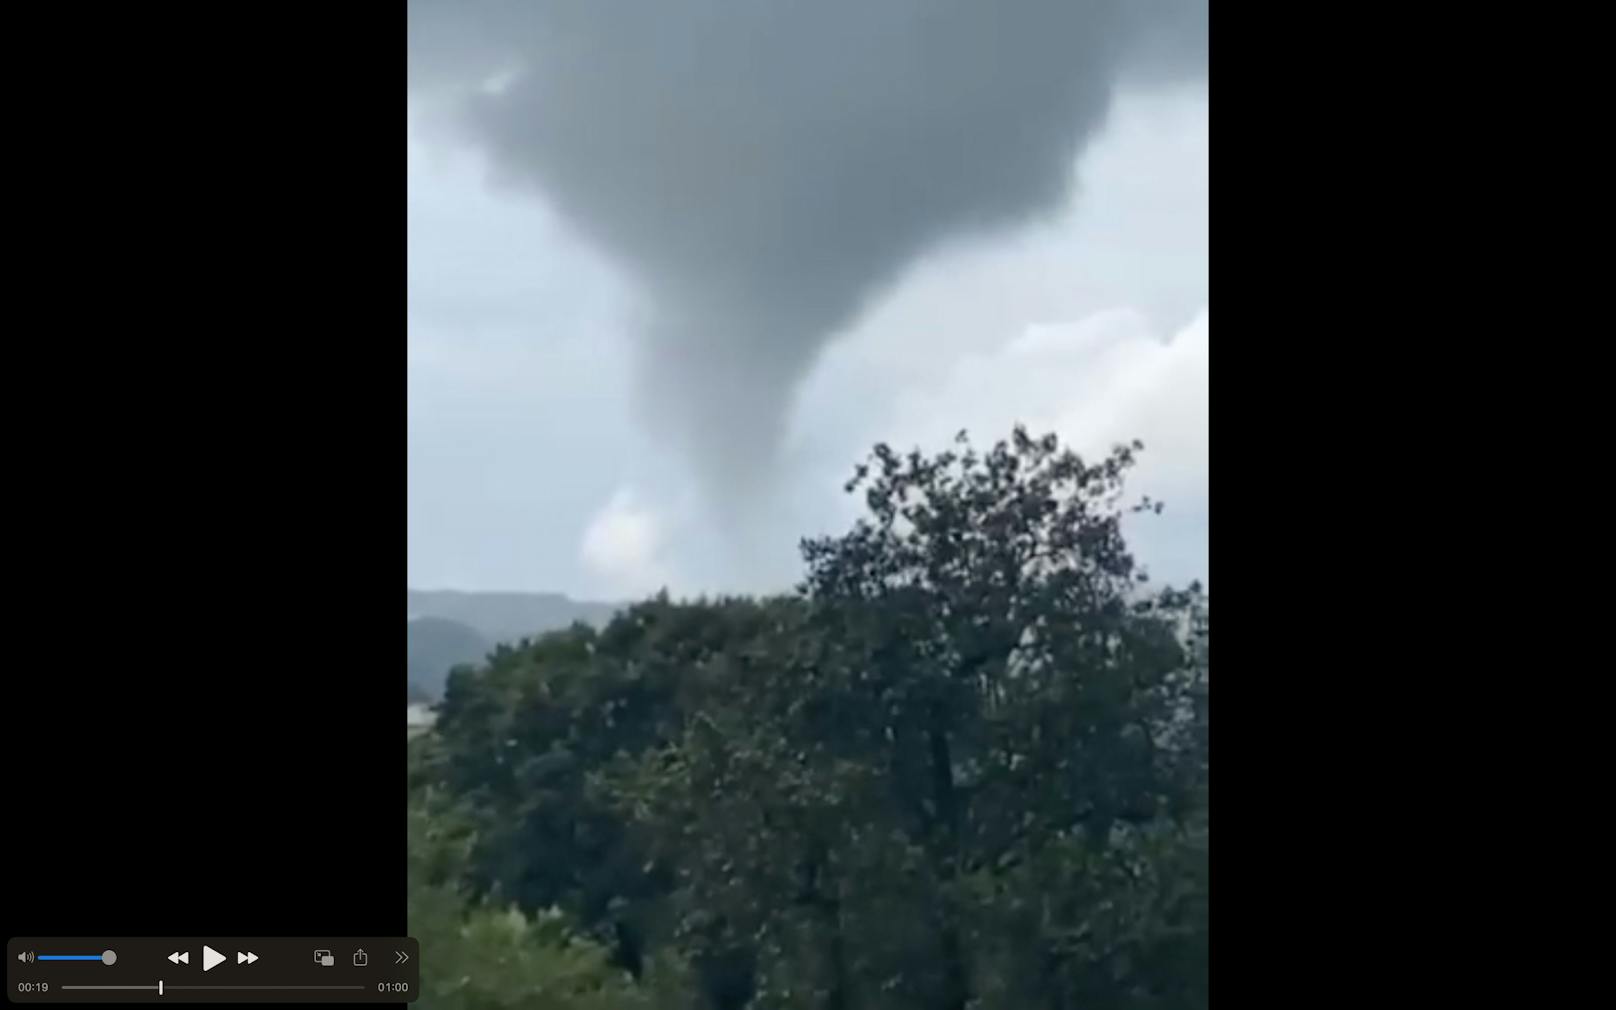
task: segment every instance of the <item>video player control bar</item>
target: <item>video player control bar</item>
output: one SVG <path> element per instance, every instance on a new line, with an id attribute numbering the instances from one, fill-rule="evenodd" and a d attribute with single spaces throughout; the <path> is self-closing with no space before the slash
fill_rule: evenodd
<path id="1" fill-rule="evenodd" d="M 409 937 L 18 937 L 7 941 L 7 994 L 13 1002 L 317 1002 L 394 1003 L 415 1001 L 419 988 L 419 944 Z"/>

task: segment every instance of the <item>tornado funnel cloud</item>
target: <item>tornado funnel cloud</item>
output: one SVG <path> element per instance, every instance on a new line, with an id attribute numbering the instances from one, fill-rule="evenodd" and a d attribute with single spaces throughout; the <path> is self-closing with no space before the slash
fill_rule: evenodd
<path id="1" fill-rule="evenodd" d="M 684 453 L 715 498 L 767 477 L 796 391 L 824 347 L 923 255 L 943 243 L 1014 226 L 1064 207 L 1074 162 L 1104 121 L 1117 85 L 1128 78 L 1195 78 L 1205 73 L 1207 0 L 660 0 L 561 0 L 516 4 L 489 0 L 411 0 L 410 88 L 451 127 L 484 152 L 496 174 L 541 196 L 576 231 L 636 281 L 650 307 L 641 342 L 640 387 L 652 424 Z"/>

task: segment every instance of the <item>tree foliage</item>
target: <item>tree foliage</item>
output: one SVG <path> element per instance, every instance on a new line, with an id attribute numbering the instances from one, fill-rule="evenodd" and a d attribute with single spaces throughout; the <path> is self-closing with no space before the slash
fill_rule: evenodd
<path id="1" fill-rule="evenodd" d="M 1149 587 L 1124 544 L 1121 521 L 1128 509 L 1159 511 L 1154 502 L 1124 503 L 1123 480 L 1140 446 L 1121 447 L 1094 464 L 1022 430 L 980 454 L 965 439 L 934 457 L 877 447 L 848 484 L 868 513 L 844 535 L 804 541 L 805 577 L 794 596 L 673 603 L 661 596 L 625 611 L 599 632 L 581 625 L 493 655 L 485 668 L 451 676 L 435 734 L 416 757 L 416 794 L 440 802 L 436 873 L 463 901 L 508 903 L 520 911 L 480 939 L 495 948 L 589 951 L 548 965 L 558 980 L 621 972 L 632 996 L 695 1008 L 1168 1008 L 1206 1005 L 1207 602 L 1201 591 Z"/>

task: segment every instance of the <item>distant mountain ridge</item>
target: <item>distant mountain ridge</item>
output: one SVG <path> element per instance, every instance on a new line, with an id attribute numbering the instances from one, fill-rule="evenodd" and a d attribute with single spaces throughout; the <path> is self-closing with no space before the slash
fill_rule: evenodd
<path id="1" fill-rule="evenodd" d="M 475 592 L 407 589 L 407 616 L 440 618 L 458 622 L 471 628 L 491 643 L 511 643 L 523 638 L 566 627 L 577 621 L 603 626 L 619 608 L 619 604 L 575 600 L 558 593 Z"/>
<path id="2" fill-rule="evenodd" d="M 426 591 L 407 589 L 407 676 L 412 700 L 429 700 L 441 697 L 448 672 L 457 665 L 480 663 L 494 647 L 567 627 L 578 621 L 601 626 L 620 608 L 615 604 L 575 600 L 557 593 L 467 592 L 446 590 Z"/>
<path id="3" fill-rule="evenodd" d="M 442 696 L 448 672 L 461 664 L 479 664 L 492 649 L 489 642 L 473 628 L 461 622 L 436 617 L 424 616 L 407 621 L 407 670 L 410 699 L 415 701 L 436 699 Z"/>

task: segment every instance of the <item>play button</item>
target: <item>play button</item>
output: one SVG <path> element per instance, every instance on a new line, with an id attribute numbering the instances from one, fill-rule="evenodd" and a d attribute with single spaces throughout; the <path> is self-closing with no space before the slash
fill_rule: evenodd
<path id="1" fill-rule="evenodd" d="M 226 960 L 224 956 L 209 946 L 205 945 L 203 949 L 203 965 L 204 971 L 210 970 Z"/>

